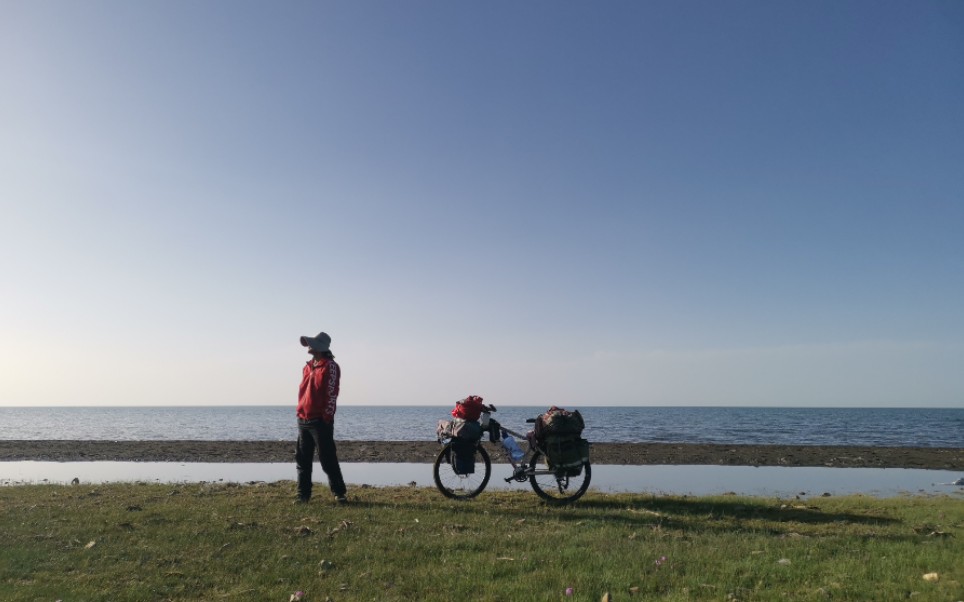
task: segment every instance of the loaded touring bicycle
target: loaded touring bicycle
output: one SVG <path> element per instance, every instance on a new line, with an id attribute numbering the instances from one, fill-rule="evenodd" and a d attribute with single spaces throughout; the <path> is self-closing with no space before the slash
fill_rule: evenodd
<path id="1" fill-rule="evenodd" d="M 551 504 L 566 504 L 578 500 L 589 487 L 591 476 L 588 441 L 582 438 L 584 423 L 580 412 L 563 410 L 554 406 L 540 416 L 526 420 L 535 426 L 527 435 L 508 429 L 490 416 L 497 410 L 493 405 L 483 405 L 480 420 L 442 420 L 438 426 L 438 439 L 442 446 L 433 466 L 435 484 L 442 494 L 450 498 L 463 500 L 475 497 L 485 489 L 491 477 L 491 457 L 482 442 L 487 434 L 490 443 L 502 442 L 501 451 L 512 466 L 512 474 L 504 479 L 506 483 L 527 481 L 538 496 Z M 519 444 L 519 440 L 528 448 L 524 452 Z"/>

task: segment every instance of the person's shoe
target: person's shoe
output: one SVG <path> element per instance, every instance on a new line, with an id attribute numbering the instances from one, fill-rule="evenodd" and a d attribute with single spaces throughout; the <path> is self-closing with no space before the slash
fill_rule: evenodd
<path id="1" fill-rule="evenodd" d="M 300 496 L 292 503 L 296 504 L 306 504 L 310 501 L 310 497 Z"/>
<path id="2" fill-rule="evenodd" d="M 341 494 L 343 495 L 339 495 L 335 496 L 336 503 L 341 504 L 347 504 L 348 500 L 346 496 L 347 495 Z"/>

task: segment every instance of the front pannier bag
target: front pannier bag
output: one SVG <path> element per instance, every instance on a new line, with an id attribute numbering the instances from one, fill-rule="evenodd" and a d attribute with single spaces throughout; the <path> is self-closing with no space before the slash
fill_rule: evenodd
<path id="1" fill-rule="evenodd" d="M 456 474 L 463 475 L 473 474 L 475 467 L 475 452 L 483 433 L 481 426 L 478 422 L 469 420 L 457 419 L 453 420 L 440 420 L 438 424 L 437 433 L 440 440 L 444 438 L 451 438 L 451 455 L 450 460 Z"/>

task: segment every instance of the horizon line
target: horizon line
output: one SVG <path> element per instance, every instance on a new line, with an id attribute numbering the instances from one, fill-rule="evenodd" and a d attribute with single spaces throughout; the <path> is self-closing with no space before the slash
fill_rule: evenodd
<path id="1" fill-rule="evenodd" d="M 826 405 L 721 405 L 687 404 L 662 405 L 658 404 L 576 404 L 566 403 L 559 406 L 607 408 L 681 408 L 708 409 L 877 409 L 906 409 L 910 410 L 943 409 L 964 409 L 964 404 L 958 406 L 952 405 L 909 406 L 903 405 L 850 405 L 846 406 Z M 98 408 L 180 408 L 285 407 L 295 409 L 297 404 L 253 404 L 149 404 L 145 405 L 105 404 L 90 405 L 86 404 L 0 405 L 0 409 L 61 408 L 93 409 Z M 449 407 L 453 402 L 438 404 L 351 403 L 339 404 L 339 407 L 404 407 L 408 408 Z M 503 403 L 496 407 L 540 407 L 547 404 L 517 403 Z"/>

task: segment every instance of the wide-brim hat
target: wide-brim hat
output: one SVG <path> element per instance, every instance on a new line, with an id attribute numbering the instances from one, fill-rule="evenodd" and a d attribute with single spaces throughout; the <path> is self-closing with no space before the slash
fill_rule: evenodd
<path id="1" fill-rule="evenodd" d="M 326 352 L 330 350 L 331 338 L 329 335 L 324 332 L 320 332 L 315 337 L 301 336 L 300 341 L 301 345 L 317 352 Z"/>

